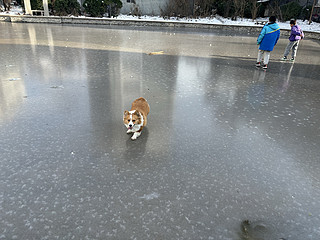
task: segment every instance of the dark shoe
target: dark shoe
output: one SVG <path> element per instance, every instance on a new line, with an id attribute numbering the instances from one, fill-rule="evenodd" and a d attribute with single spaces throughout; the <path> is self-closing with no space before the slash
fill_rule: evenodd
<path id="1" fill-rule="evenodd" d="M 283 61 L 284 61 L 288 60 L 286 56 L 285 55 L 284 57 L 280 59 Z"/>
<path id="2" fill-rule="evenodd" d="M 291 58 L 290 61 L 295 61 L 295 59 L 293 58 Z"/>
<path id="3" fill-rule="evenodd" d="M 258 62 L 254 65 L 257 67 L 261 67 L 261 62 Z"/>
<path id="4" fill-rule="evenodd" d="M 263 64 L 263 69 L 267 69 L 267 64 L 265 64 L 264 66 Z"/>

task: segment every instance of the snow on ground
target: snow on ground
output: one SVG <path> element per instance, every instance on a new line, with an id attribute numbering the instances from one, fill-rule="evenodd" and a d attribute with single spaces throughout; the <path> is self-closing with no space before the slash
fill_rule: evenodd
<path id="1" fill-rule="evenodd" d="M 192 23 L 215 24 L 235 25 L 248 26 L 252 26 L 256 25 L 255 21 L 267 21 L 269 18 L 259 18 L 254 21 L 252 19 L 238 18 L 236 22 L 228 18 L 224 18 L 220 16 L 217 16 L 209 18 L 201 18 L 197 19 L 187 18 L 174 18 L 172 17 L 168 19 L 164 19 L 163 17 L 157 16 L 141 16 L 141 17 L 129 15 L 124 15 L 120 14 L 117 18 L 123 20 L 132 20 L 155 21 L 171 22 Z M 298 26 L 299 24 L 304 31 L 319 32 L 320 34 L 320 23 L 313 22 L 309 25 L 308 20 L 304 21 L 300 20 L 297 20 Z M 16 15 L 22 15 L 23 13 L 22 8 L 18 6 L 13 6 L 10 12 L 6 12 L 5 14 Z M 289 21 L 285 22 L 278 22 L 281 29 L 286 29 L 290 30 L 290 26 Z M 78 17 L 84 18 L 84 16 L 80 16 Z"/>

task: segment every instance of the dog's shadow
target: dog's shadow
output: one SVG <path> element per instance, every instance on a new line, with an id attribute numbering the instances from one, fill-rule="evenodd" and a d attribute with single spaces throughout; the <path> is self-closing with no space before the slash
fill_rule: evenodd
<path id="1" fill-rule="evenodd" d="M 131 161 L 136 159 L 138 160 L 142 157 L 144 156 L 146 150 L 146 146 L 148 138 L 149 133 L 147 127 L 144 127 L 141 133 L 141 134 L 136 140 L 132 140 L 131 138 L 133 134 L 132 133 L 128 134 L 127 133 L 128 139 L 126 142 L 126 150 L 124 155 L 124 159 L 128 161 Z"/>

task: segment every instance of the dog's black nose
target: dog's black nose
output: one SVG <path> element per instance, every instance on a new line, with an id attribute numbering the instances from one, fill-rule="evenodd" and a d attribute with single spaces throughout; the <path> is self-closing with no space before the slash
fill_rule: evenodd
<path id="1" fill-rule="evenodd" d="M 129 124 L 129 127 L 132 127 L 132 124 Z"/>

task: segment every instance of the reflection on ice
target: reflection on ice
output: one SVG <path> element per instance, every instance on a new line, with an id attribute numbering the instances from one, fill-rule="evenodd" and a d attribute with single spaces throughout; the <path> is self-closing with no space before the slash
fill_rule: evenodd
<path id="1" fill-rule="evenodd" d="M 259 106 L 263 103 L 264 99 L 264 93 L 265 85 L 264 80 L 265 82 L 266 71 L 265 71 L 261 69 L 255 69 L 254 72 L 252 83 L 248 91 L 248 100 L 250 104 L 253 108 L 259 108 Z"/>

